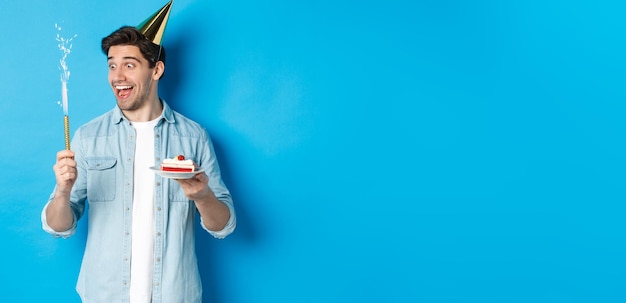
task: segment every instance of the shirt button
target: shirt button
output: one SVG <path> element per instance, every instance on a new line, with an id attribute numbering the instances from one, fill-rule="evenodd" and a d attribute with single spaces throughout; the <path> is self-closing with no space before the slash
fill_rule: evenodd
<path id="1" fill-rule="evenodd" d="M 157 232 L 157 236 L 159 236 L 160 238 L 161 234 L 160 232 L 159 232 Z"/>
<path id="2" fill-rule="evenodd" d="M 158 206 L 157 211 L 161 211 L 161 207 L 159 207 Z"/>
<path id="3" fill-rule="evenodd" d="M 159 186 L 162 184 L 159 182 L 157 182 L 156 185 Z"/>

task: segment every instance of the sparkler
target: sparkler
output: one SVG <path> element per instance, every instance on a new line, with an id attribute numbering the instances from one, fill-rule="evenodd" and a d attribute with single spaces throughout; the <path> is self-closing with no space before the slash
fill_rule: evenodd
<path id="1" fill-rule="evenodd" d="M 68 103 L 68 96 L 67 83 L 70 76 L 70 72 L 66 62 L 66 57 L 70 54 L 72 46 L 72 40 L 78 36 L 76 34 L 69 38 L 65 38 L 60 35 L 61 27 L 57 24 L 54 25 L 58 31 L 56 37 L 58 44 L 59 49 L 62 53 L 62 57 L 60 60 L 60 65 L 61 75 L 60 79 L 62 83 L 62 106 L 64 114 L 64 122 L 65 144 L 65 148 L 70 151 L 70 130 L 69 126 Z"/>

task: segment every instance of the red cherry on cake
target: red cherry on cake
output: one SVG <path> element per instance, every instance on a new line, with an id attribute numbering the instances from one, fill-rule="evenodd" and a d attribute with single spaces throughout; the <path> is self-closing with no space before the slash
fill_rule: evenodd
<path id="1" fill-rule="evenodd" d="M 181 161 L 185 160 L 185 157 L 182 155 L 178 155 L 177 158 L 180 162 Z"/>

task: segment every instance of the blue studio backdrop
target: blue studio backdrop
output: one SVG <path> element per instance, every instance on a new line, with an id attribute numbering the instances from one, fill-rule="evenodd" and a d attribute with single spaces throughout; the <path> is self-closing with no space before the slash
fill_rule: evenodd
<path id="1" fill-rule="evenodd" d="M 626 302 L 626 240 L 625 233 L 626 133 L 626 26 L 623 1 L 420 1 L 247 1 L 175 0 L 164 40 L 169 57 L 160 93 L 176 110 L 203 124 L 211 133 L 227 186 L 231 189 L 238 213 L 238 229 L 223 241 L 198 232 L 197 239 L 205 303 L 317 302 Z M 67 61 L 71 75 L 68 83 L 70 132 L 116 105 L 107 81 L 106 57 L 100 51 L 100 39 L 123 25 L 137 25 L 164 4 L 166 0 L 52 1 L 0 1 L 0 27 L 3 33 L 0 61 L 1 156 L 0 249 L 0 302 L 80 302 L 74 288 L 84 248 L 86 221 L 81 219 L 78 234 L 67 240 L 53 238 L 41 230 L 40 213 L 54 185 L 53 167 L 56 152 L 64 148 L 63 117 L 57 35 L 75 37 Z"/>

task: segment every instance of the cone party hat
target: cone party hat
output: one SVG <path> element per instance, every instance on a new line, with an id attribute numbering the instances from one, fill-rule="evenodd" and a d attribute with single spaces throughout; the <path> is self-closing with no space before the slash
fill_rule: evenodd
<path id="1" fill-rule="evenodd" d="M 145 37 L 157 45 L 161 45 L 165 29 L 166 28 L 173 0 L 171 0 L 166 4 L 162 8 L 140 24 L 137 28 Z"/>

